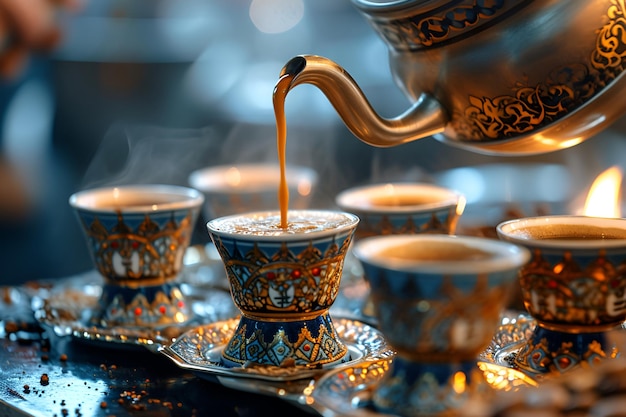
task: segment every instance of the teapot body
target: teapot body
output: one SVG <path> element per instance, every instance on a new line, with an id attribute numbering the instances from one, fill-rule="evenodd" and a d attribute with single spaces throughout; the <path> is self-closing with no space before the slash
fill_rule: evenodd
<path id="1" fill-rule="evenodd" d="M 626 111 L 626 102 L 617 92 L 625 82 L 623 75 L 626 53 L 626 12 L 623 0 L 501 0 L 483 1 L 473 0 L 389 1 L 352 0 L 354 4 L 366 17 L 388 46 L 391 70 L 397 84 L 411 100 L 416 101 L 425 93 L 435 98 L 446 112 L 445 127 L 434 135 L 437 139 L 464 147 L 480 148 L 487 153 L 509 152 L 536 153 L 571 146 L 603 128 Z"/>
<path id="2" fill-rule="evenodd" d="M 574 146 L 606 128 L 626 112 L 626 100 L 623 93 L 626 88 L 626 0 L 352 0 L 353 4 L 363 13 L 388 46 L 391 70 L 397 84 L 412 102 L 408 110 L 394 118 L 383 118 L 373 108 L 354 79 L 338 64 L 326 58 L 314 55 L 295 56 L 283 68 L 273 97 L 284 97 L 291 88 L 304 83 L 315 85 L 322 90 L 352 133 L 367 144 L 379 147 L 390 147 L 431 136 L 443 142 L 480 153 L 499 155 L 524 155 L 545 153 Z"/>

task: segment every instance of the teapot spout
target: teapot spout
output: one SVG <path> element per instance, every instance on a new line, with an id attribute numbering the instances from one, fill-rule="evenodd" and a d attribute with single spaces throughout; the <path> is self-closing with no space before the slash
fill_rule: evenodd
<path id="1" fill-rule="evenodd" d="M 322 91 L 331 103 L 348 129 L 359 139 L 372 146 L 379 147 L 392 147 L 436 134 L 442 132 L 449 118 L 441 105 L 435 98 L 425 93 L 420 96 L 407 111 L 394 118 L 383 118 L 377 114 L 354 79 L 340 66 L 330 59 L 314 55 L 300 55 L 291 59 L 281 70 L 280 78 L 291 77 L 291 82 L 287 84 L 285 94 L 295 86 L 306 83 L 314 85 Z"/>

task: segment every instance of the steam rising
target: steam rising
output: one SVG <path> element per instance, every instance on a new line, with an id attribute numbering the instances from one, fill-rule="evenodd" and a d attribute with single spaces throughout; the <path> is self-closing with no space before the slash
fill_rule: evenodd
<path id="1" fill-rule="evenodd" d="M 270 162 L 278 164 L 275 125 L 239 124 L 226 126 L 211 126 L 194 129 L 183 129 L 116 123 L 106 133 L 85 174 L 82 189 L 111 185 L 152 183 L 188 185 L 188 176 L 194 170 L 205 167 L 226 164 Z M 315 169 L 324 183 L 338 185 L 334 153 L 334 132 L 332 128 L 288 128 L 287 151 L 287 162 L 291 165 L 301 165 Z M 322 183 L 321 196 L 314 205 L 319 207 L 328 205 L 336 191 L 323 189 Z M 324 182 L 323 178 L 333 178 Z"/>

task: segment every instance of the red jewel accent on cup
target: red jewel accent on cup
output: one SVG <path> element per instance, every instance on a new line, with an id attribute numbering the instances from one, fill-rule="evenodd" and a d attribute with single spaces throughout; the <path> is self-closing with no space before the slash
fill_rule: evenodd
<path id="1" fill-rule="evenodd" d="M 115 249 L 119 248 L 119 242 L 117 241 L 112 241 L 110 247 L 111 245 L 111 248 Z"/>
<path id="2" fill-rule="evenodd" d="M 300 278 L 301 276 L 301 271 L 297 269 L 296 269 L 291 272 L 291 277 L 294 278 Z"/>
<path id="3" fill-rule="evenodd" d="M 133 241 L 132 244 L 132 248 L 135 249 L 139 248 L 140 244 L 139 246 L 139 242 L 135 241 Z"/>
<path id="4" fill-rule="evenodd" d="M 313 267 L 311 271 L 314 276 L 319 276 L 321 272 L 321 268 L 317 267 Z"/>
<path id="5" fill-rule="evenodd" d="M 542 356 L 539 352 L 534 352 L 532 356 L 532 359 L 534 363 L 538 363 Z"/>
<path id="6" fill-rule="evenodd" d="M 309 351 L 311 349 L 310 345 L 304 345 L 303 348 L 304 351 Z"/>
<path id="7" fill-rule="evenodd" d="M 561 369 L 564 369 L 570 366 L 571 364 L 571 359 L 567 357 L 562 357 L 558 359 L 558 362 Z"/>
<path id="8" fill-rule="evenodd" d="M 165 306 L 161 306 L 159 307 L 159 311 L 161 314 L 165 314 L 166 312 L 166 308 Z"/>
<path id="9" fill-rule="evenodd" d="M 134 313 L 136 316 L 140 316 L 142 313 L 142 309 L 140 307 L 136 307 L 138 308 L 135 308 Z"/>
<path id="10" fill-rule="evenodd" d="M 184 301 L 180 300 L 182 301 L 178 301 L 177 305 L 179 308 L 183 308 L 185 304 Z"/>
<path id="11" fill-rule="evenodd" d="M 548 282 L 548 287 L 552 289 L 558 288 L 557 287 L 558 285 L 556 281 L 555 280 L 551 280 L 549 281 Z"/>
<path id="12" fill-rule="evenodd" d="M 276 278 L 276 274 L 273 272 L 270 272 L 266 273 L 266 278 L 269 280 L 274 280 Z"/>

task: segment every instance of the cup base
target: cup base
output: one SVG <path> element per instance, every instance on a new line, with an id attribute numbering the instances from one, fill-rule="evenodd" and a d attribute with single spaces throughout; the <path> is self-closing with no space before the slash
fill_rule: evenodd
<path id="1" fill-rule="evenodd" d="M 222 352 L 222 360 L 225 366 L 236 367 L 253 365 L 321 367 L 349 361 L 350 357 L 347 346 L 341 341 L 333 324 L 330 316 L 327 312 L 311 320 L 284 321 L 261 321 L 243 316 L 240 320 L 233 335 Z"/>
<path id="2" fill-rule="evenodd" d="M 191 311 L 177 282 L 168 282 L 158 285 L 133 288 L 116 285 L 105 284 L 102 289 L 102 294 L 89 320 L 90 325 L 105 328 L 114 327 L 145 328 L 157 328 L 183 324 L 191 319 Z"/>
<path id="3" fill-rule="evenodd" d="M 539 376 L 554 373 L 559 374 L 570 370 L 583 363 L 593 365 L 603 360 L 615 358 L 619 353 L 617 349 L 611 342 L 607 336 L 607 331 L 575 333 L 569 333 L 547 328 L 538 323 L 532 334 L 517 353 L 513 361 L 515 367 L 530 376 Z"/>
<path id="4" fill-rule="evenodd" d="M 455 415 L 462 409 L 467 411 L 472 407 L 484 407 L 483 401 L 487 399 L 492 390 L 486 382 L 483 373 L 478 367 L 476 361 L 441 363 L 427 363 L 411 361 L 396 355 L 391 364 L 390 371 L 385 374 L 383 379 L 376 387 L 372 396 L 372 407 L 375 411 L 397 415 L 405 417 Z M 474 412 L 467 415 L 480 415 L 479 411 Z"/>

